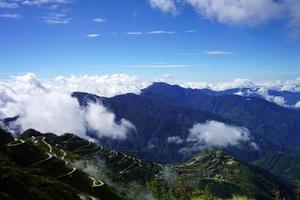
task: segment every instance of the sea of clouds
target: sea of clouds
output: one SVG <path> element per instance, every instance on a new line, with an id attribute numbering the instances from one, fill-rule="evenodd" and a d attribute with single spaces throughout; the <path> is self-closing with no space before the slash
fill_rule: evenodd
<path id="1" fill-rule="evenodd" d="M 84 138 L 88 138 L 86 132 L 90 130 L 94 132 L 98 138 L 106 137 L 110 137 L 114 139 L 125 139 L 128 132 L 132 129 L 134 129 L 134 125 L 125 119 L 121 119 L 121 121 L 117 122 L 114 114 L 102 105 L 101 102 L 95 103 L 90 103 L 86 108 L 80 107 L 77 99 L 70 97 L 73 90 L 80 90 L 76 85 L 69 82 L 68 85 L 61 84 L 55 80 L 51 81 L 40 81 L 35 74 L 29 73 L 25 75 L 13 77 L 6 81 L 0 82 L 0 118 L 5 118 L 19 116 L 19 117 L 12 126 L 19 126 L 23 132 L 31 127 L 42 132 L 52 132 L 57 134 L 70 133 L 74 133 Z M 119 92 L 117 89 L 114 91 L 113 88 L 102 82 L 102 84 L 98 84 L 108 87 L 105 89 L 111 88 L 110 92 Z M 89 87 L 88 83 L 86 82 L 86 87 Z M 97 82 L 91 81 L 92 82 L 97 84 Z M 114 76 L 112 78 L 118 79 Z M 117 80 L 120 82 L 121 78 Z"/>
<path id="2" fill-rule="evenodd" d="M 32 73 L 18 76 L 13 76 L 6 80 L 0 81 L 0 119 L 11 117 L 19 116 L 14 125 L 18 125 L 23 131 L 29 128 L 34 128 L 42 132 L 53 132 L 58 134 L 62 134 L 67 132 L 74 133 L 82 137 L 87 138 L 86 131 L 95 131 L 97 138 L 110 137 L 114 139 L 125 139 L 128 133 L 135 128 L 131 122 L 125 119 L 117 121 L 114 113 L 102 105 L 101 102 L 95 103 L 91 103 L 85 108 L 81 107 L 76 99 L 71 97 L 71 93 L 75 91 L 92 93 L 100 96 L 109 97 L 126 93 L 134 93 L 139 94 L 140 90 L 152 84 L 153 80 L 147 80 L 143 78 L 124 74 L 85 76 L 74 76 L 66 77 L 60 76 L 50 80 L 42 80 Z M 285 90 L 295 92 L 300 92 L 300 78 L 294 80 L 282 81 L 274 81 L 257 83 L 246 79 L 237 79 L 232 82 L 224 83 L 187 82 L 179 81 L 175 81 L 171 79 L 166 80 L 165 76 L 154 81 L 164 81 L 184 87 L 201 89 L 206 88 L 218 91 L 233 88 L 259 88 L 256 92 L 267 100 L 281 105 L 285 105 L 285 100 L 281 97 L 276 97 L 268 95 L 268 89 L 281 90 Z M 175 141 L 180 143 L 181 141 L 175 138 L 171 138 L 169 142 Z M 300 107 L 300 101 L 294 107 Z"/>

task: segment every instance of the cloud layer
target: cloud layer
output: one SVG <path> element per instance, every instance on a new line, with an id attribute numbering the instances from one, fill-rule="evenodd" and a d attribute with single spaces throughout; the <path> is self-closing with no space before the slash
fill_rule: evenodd
<path id="1" fill-rule="evenodd" d="M 85 108 L 81 107 L 76 99 L 71 97 L 71 93 L 70 90 L 60 88 L 50 83 L 42 82 L 33 74 L 27 74 L 23 76 L 17 76 L 6 82 L 0 82 L 0 118 L 19 116 L 18 120 L 15 122 L 23 131 L 29 128 L 34 128 L 42 132 L 53 132 L 59 134 L 69 132 L 74 133 L 82 137 L 87 138 L 86 131 L 93 131 L 98 138 L 105 137 L 110 137 L 116 139 L 125 139 L 127 134 L 135 126 L 123 118 L 120 122 L 117 122 L 113 113 L 109 111 L 100 103 L 91 103 Z"/>
<path id="2" fill-rule="evenodd" d="M 152 81 L 137 77 L 124 74 L 84 76 L 73 76 L 67 77 L 59 76 L 52 80 L 43 81 L 38 79 L 35 74 L 29 73 L 27 75 L 15 76 L 8 80 L 0 82 L 0 118 L 20 116 L 17 123 L 24 130 L 28 128 L 35 128 L 43 132 L 54 132 L 59 133 L 68 132 L 72 132 L 84 137 L 87 130 L 91 130 L 95 132 L 97 137 L 110 137 L 120 139 L 124 139 L 129 131 L 134 129 L 134 125 L 124 119 L 116 122 L 114 114 L 101 105 L 101 103 L 95 105 L 91 103 L 87 109 L 82 109 L 76 100 L 71 98 L 70 94 L 75 91 L 92 93 L 101 96 L 108 97 L 128 93 L 132 93 L 139 94 L 142 89 L 152 84 Z M 293 80 L 263 82 L 259 83 L 244 79 L 237 79 L 232 82 L 211 84 L 204 82 L 191 82 L 175 81 L 170 77 L 166 75 L 155 81 L 165 81 L 171 84 L 177 84 L 183 87 L 201 89 L 206 88 L 214 90 L 222 90 L 234 88 L 250 88 L 249 90 L 237 93 L 237 95 L 249 96 L 249 93 L 254 93 L 264 98 L 269 101 L 282 106 L 287 106 L 284 98 L 270 95 L 269 96 L 268 89 L 281 90 L 286 90 L 294 92 L 300 92 L 300 78 Z M 167 142 L 183 142 L 178 138 L 169 138 Z M 300 108 L 300 102 L 292 106 L 298 108 Z"/>

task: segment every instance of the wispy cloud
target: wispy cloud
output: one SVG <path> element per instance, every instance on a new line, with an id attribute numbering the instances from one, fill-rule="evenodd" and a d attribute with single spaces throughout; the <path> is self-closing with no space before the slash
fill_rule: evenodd
<path id="1" fill-rule="evenodd" d="M 18 14 L 12 13 L 7 13 L 3 14 L 0 14 L 1 19 L 2 18 L 5 18 L 18 19 L 22 17 Z"/>
<path id="2" fill-rule="evenodd" d="M 151 64 L 147 65 L 143 64 L 141 65 L 121 65 L 124 67 L 142 68 L 183 68 L 200 67 L 205 67 L 208 65 L 198 64 Z"/>
<path id="3" fill-rule="evenodd" d="M 173 34 L 177 32 L 173 31 L 168 31 L 158 30 L 156 31 L 150 31 L 146 33 L 149 34 L 153 34 L 151 35 L 162 34 Z"/>
<path id="4" fill-rule="evenodd" d="M 14 9 L 19 7 L 19 5 L 15 2 L 10 2 L 0 1 L 0 8 L 5 9 Z"/>
<path id="5" fill-rule="evenodd" d="M 42 17 L 42 21 L 48 24 L 56 25 L 57 24 L 68 24 L 71 20 L 73 18 L 69 17 L 66 13 L 50 13 L 46 16 Z"/>
<path id="6" fill-rule="evenodd" d="M 95 33 L 94 34 L 90 34 L 86 35 L 86 37 L 91 38 L 99 37 L 100 35 Z"/>
<path id="7" fill-rule="evenodd" d="M 215 51 L 203 51 L 203 54 L 210 56 L 217 56 L 228 55 L 232 55 L 237 53 L 230 51 L 222 51 L 216 50 L 218 51 L 213 50 Z"/>
<path id="8" fill-rule="evenodd" d="M 144 33 L 140 32 L 128 32 L 125 34 L 132 35 L 142 35 Z"/>
<path id="9" fill-rule="evenodd" d="M 189 29 L 191 30 L 187 30 L 184 32 L 189 33 L 193 33 L 198 31 L 194 29 Z"/>
<path id="10" fill-rule="evenodd" d="M 54 11 L 51 13 L 49 13 L 39 18 L 45 23 L 50 24 L 65 24 L 69 23 L 72 18 L 67 15 L 67 13 L 68 9 L 64 9 L 60 7 L 64 5 L 70 4 L 76 1 L 77 0 L 4 0 L 6 1 L 0 0 L 0 9 L 14 9 L 27 6 L 33 6 L 48 10 L 49 11 Z M 0 17 L 5 18 L 14 18 L 16 19 L 20 18 L 20 15 L 15 13 L 2 13 L 4 14 L 0 14 Z M 53 12 L 56 11 L 55 13 Z"/>
<path id="11" fill-rule="evenodd" d="M 179 55 L 184 56 L 198 56 L 202 54 L 200 53 L 179 53 Z"/>
<path id="12" fill-rule="evenodd" d="M 21 1 L 22 6 L 23 5 L 32 6 L 38 6 L 50 4 L 68 4 L 74 2 L 74 0 L 25 0 Z"/>
<path id="13" fill-rule="evenodd" d="M 104 23 L 108 21 L 107 19 L 99 18 L 95 18 L 94 17 L 93 22 L 100 23 Z"/>

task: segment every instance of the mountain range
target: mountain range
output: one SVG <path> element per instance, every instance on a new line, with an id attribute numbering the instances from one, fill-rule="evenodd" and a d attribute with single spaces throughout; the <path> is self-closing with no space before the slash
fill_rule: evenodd
<path id="1" fill-rule="evenodd" d="M 179 162 L 184 160 L 197 153 L 197 151 L 194 152 L 182 153 L 182 149 L 190 148 L 193 144 L 188 139 L 190 130 L 194 125 L 198 123 L 202 124 L 208 121 L 215 121 L 237 127 L 242 127 L 248 129 L 250 133 L 250 137 L 248 141 L 234 146 L 228 145 L 222 149 L 246 161 L 253 161 L 264 155 L 270 151 L 296 152 L 300 141 L 300 111 L 281 106 L 256 96 L 243 96 L 228 94 L 230 92 L 214 92 L 207 90 L 188 89 L 177 86 L 164 83 L 156 83 L 143 90 L 140 95 L 132 94 L 126 94 L 108 98 L 101 97 L 91 94 L 74 92 L 72 97 L 76 97 L 82 106 L 86 106 L 90 102 L 100 102 L 114 112 L 118 119 L 127 119 L 135 125 L 136 129 L 123 141 L 117 141 L 106 138 L 99 139 L 100 143 L 111 148 L 120 150 L 129 151 L 133 153 L 137 156 L 159 162 Z M 168 138 L 177 138 L 179 142 L 172 143 L 168 142 Z M 295 93 L 295 99 L 299 93 Z"/>

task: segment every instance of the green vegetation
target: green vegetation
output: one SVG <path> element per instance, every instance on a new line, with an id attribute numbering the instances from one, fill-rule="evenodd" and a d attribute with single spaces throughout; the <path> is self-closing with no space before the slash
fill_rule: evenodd
<path id="1" fill-rule="evenodd" d="M 180 165 L 173 167 L 172 178 L 171 180 L 161 178 L 156 180 L 149 185 L 152 192 L 159 199 L 166 199 L 166 196 L 172 199 L 172 195 L 176 197 L 175 199 L 184 199 L 188 200 L 197 198 L 202 199 L 229 199 L 236 195 L 240 198 L 261 199 L 274 199 L 278 194 L 281 199 L 295 199 L 295 196 L 291 190 L 281 181 L 277 178 L 272 176 L 265 171 L 255 167 L 250 166 L 221 151 L 212 149 L 210 150 L 204 151 L 189 161 Z M 186 192 L 175 193 L 177 190 L 186 191 Z"/>
<path id="2" fill-rule="evenodd" d="M 10 134 L 0 130 L 0 137 L 2 144 L 0 151 L 0 199 L 76 199 L 90 199 L 97 198 L 101 200 L 119 200 L 123 199 L 142 200 L 150 199 L 165 200 L 212 200 L 231 199 L 235 200 L 260 199 L 266 200 L 270 199 L 286 199 L 291 200 L 296 199 L 292 191 L 278 179 L 272 176 L 265 171 L 248 165 L 219 150 L 212 149 L 204 151 L 190 160 L 179 165 L 164 166 L 151 162 L 141 160 L 125 153 L 116 152 L 87 141 L 71 134 L 57 136 L 53 134 L 46 134 L 42 135 L 32 129 L 28 131 L 18 139 L 14 141 Z"/>

